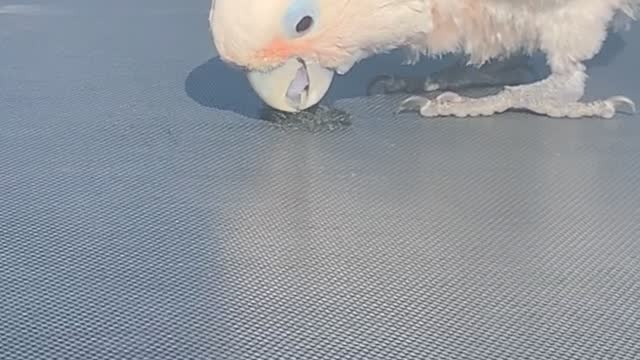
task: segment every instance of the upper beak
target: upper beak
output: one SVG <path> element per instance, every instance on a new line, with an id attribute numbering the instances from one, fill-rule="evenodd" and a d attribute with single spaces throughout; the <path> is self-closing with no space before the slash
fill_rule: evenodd
<path id="1" fill-rule="evenodd" d="M 334 75 L 333 71 L 322 67 L 316 64 L 307 64 L 303 60 L 292 58 L 281 66 L 267 72 L 249 71 L 247 77 L 253 89 L 264 102 L 271 107 L 285 112 L 297 112 L 308 108 L 320 102 L 330 87 Z"/>

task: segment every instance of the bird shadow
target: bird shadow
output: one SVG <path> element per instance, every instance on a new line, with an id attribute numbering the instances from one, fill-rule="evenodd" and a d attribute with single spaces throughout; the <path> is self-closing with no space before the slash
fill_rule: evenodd
<path id="1" fill-rule="evenodd" d="M 251 118 L 259 118 L 264 109 L 264 105 L 252 89 L 247 79 L 242 72 L 231 67 L 217 57 L 213 57 L 206 62 L 198 66 L 189 73 L 185 81 L 185 91 L 190 98 L 201 106 L 235 112 Z M 336 76 L 329 91 L 322 102 L 331 103 L 337 100 L 367 96 L 367 82 L 379 75 L 382 68 L 386 72 L 411 76 L 422 76 L 427 72 L 438 68 L 437 63 L 442 60 L 425 60 L 413 66 L 402 66 L 402 55 L 395 53 L 389 53 L 376 56 L 362 61 L 358 64 L 348 73 L 342 76 Z"/>
<path id="2" fill-rule="evenodd" d="M 251 88 L 249 82 L 241 72 L 227 65 L 217 57 L 213 57 L 190 72 L 185 81 L 185 92 L 190 98 L 201 106 L 234 112 L 252 118 L 260 118 L 265 109 L 264 105 Z M 401 52 L 397 51 L 386 54 L 381 54 L 364 60 L 359 63 L 346 75 L 336 77 L 323 101 L 330 104 L 338 100 L 368 96 L 368 87 L 375 78 L 382 74 L 410 77 L 424 77 L 460 60 L 459 56 L 451 55 L 436 59 L 426 58 L 411 66 L 403 65 L 404 58 Z M 625 41 L 618 33 L 612 33 L 605 42 L 602 49 L 598 55 L 586 63 L 588 67 L 599 67 L 608 65 L 625 48 Z M 528 61 L 528 65 L 540 78 L 548 72 L 543 56 L 533 56 Z"/>

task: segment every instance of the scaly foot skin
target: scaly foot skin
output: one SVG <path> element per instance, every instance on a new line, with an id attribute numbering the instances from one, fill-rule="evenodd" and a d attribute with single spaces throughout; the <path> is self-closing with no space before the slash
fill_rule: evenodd
<path id="1" fill-rule="evenodd" d="M 466 65 L 463 61 L 459 61 L 444 69 L 428 77 L 399 77 L 384 75 L 375 78 L 368 87 L 368 94 L 373 94 L 374 87 L 381 86 L 383 94 L 404 93 L 410 93 L 414 94 L 437 91 L 458 90 L 466 88 L 491 87 L 501 87 L 509 85 L 528 83 L 534 81 L 537 77 L 532 66 L 527 62 L 527 58 L 523 56 L 517 56 L 506 60 L 493 62 L 478 68 Z"/>
<path id="2" fill-rule="evenodd" d="M 515 86 L 505 86 L 503 90 L 496 94 L 477 98 L 466 97 L 450 91 L 442 94 L 433 100 L 420 96 L 414 96 L 407 99 L 401 104 L 399 111 L 418 110 L 423 117 L 451 116 L 461 117 L 474 116 L 486 116 L 504 112 L 513 109 L 525 110 L 555 118 L 563 117 L 568 118 L 588 117 L 611 118 L 616 114 L 619 107 L 626 105 L 635 113 L 635 104 L 628 98 L 619 96 L 588 102 L 580 101 L 584 93 L 586 77 L 583 66 L 577 65 L 572 71 L 552 72 L 550 76 L 542 80 L 528 84 Z"/>
<path id="3" fill-rule="evenodd" d="M 425 97 L 415 96 L 406 99 L 401 105 L 398 112 L 411 111 L 417 111 L 424 117 L 454 116 L 461 117 L 487 116 L 504 112 L 511 109 L 519 109 L 528 110 L 538 114 L 556 118 L 565 117 L 569 118 L 590 117 L 612 118 L 616 113 L 619 107 L 626 105 L 635 113 L 635 105 L 630 99 L 620 96 L 613 97 L 603 100 L 598 100 L 590 102 L 569 102 L 548 98 L 539 99 L 533 98 L 520 98 L 506 90 L 496 95 L 478 98 L 463 97 L 453 92 L 446 92 L 433 99 L 429 99 Z"/>
<path id="4" fill-rule="evenodd" d="M 584 93 L 586 76 L 582 65 L 577 64 L 575 70 L 563 73 L 553 73 L 548 77 L 539 81 L 531 82 L 534 78 L 532 69 L 523 55 L 504 61 L 490 63 L 479 68 L 465 66 L 461 61 L 427 78 L 408 78 L 384 76 L 377 78 L 369 87 L 370 93 L 373 86 L 382 85 L 383 93 L 409 93 L 418 94 L 428 92 L 445 91 L 436 98 L 418 95 L 409 97 L 400 106 L 397 112 L 417 111 L 424 117 L 454 116 L 459 117 L 489 116 L 511 110 L 523 110 L 550 117 L 561 118 L 599 117 L 608 119 L 614 117 L 620 107 L 628 106 L 634 114 L 636 110 L 634 102 L 627 97 L 618 96 L 587 102 L 580 101 Z M 462 96 L 457 91 L 477 87 L 498 87 L 503 89 L 496 94 L 479 97 Z"/>

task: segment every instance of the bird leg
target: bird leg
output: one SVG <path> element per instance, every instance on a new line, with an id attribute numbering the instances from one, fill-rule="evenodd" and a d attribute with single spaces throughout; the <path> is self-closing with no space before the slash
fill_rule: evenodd
<path id="1" fill-rule="evenodd" d="M 550 76 L 542 80 L 529 84 L 514 86 L 507 86 L 497 94 L 476 98 L 462 96 L 450 91 L 442 94 L 434 99 L 430 99 L 422 96 L 412 96 L 402 102 L 398 111 L 418 111 L 423 117 L 452 116 L 460 117 L 475 116 L 486 116 L 503 112 L 513 109 L 527 110 L 542 115 L 553 117 L 593 117 L 610 118 L 614 116 L 619 106 L 627 104 L 635 113 L 635 105 L 629 98 L 619 96 L 588 102 L 580 102 L 584 92 L 586 76 L 583 68 L 578 67 L 574 70 L 561 72 L 552 72 Z"/>

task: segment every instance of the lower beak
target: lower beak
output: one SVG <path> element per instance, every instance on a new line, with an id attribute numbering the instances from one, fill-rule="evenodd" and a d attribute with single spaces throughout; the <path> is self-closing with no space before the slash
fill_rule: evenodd
<path id="1" fill-rule="evenodd" d="M 316 64 L 308 64 L 298 59 L 289 59 L 285 64 L 268 72 L 252 71 L 247 73 L 248 80 L 256 93 L 266 104 L 275 109 L 287 112 L 297 112 L 308 108 L 320 102 L 330 87 L 334 75 L 333 71 L 322 67 Z"/>

